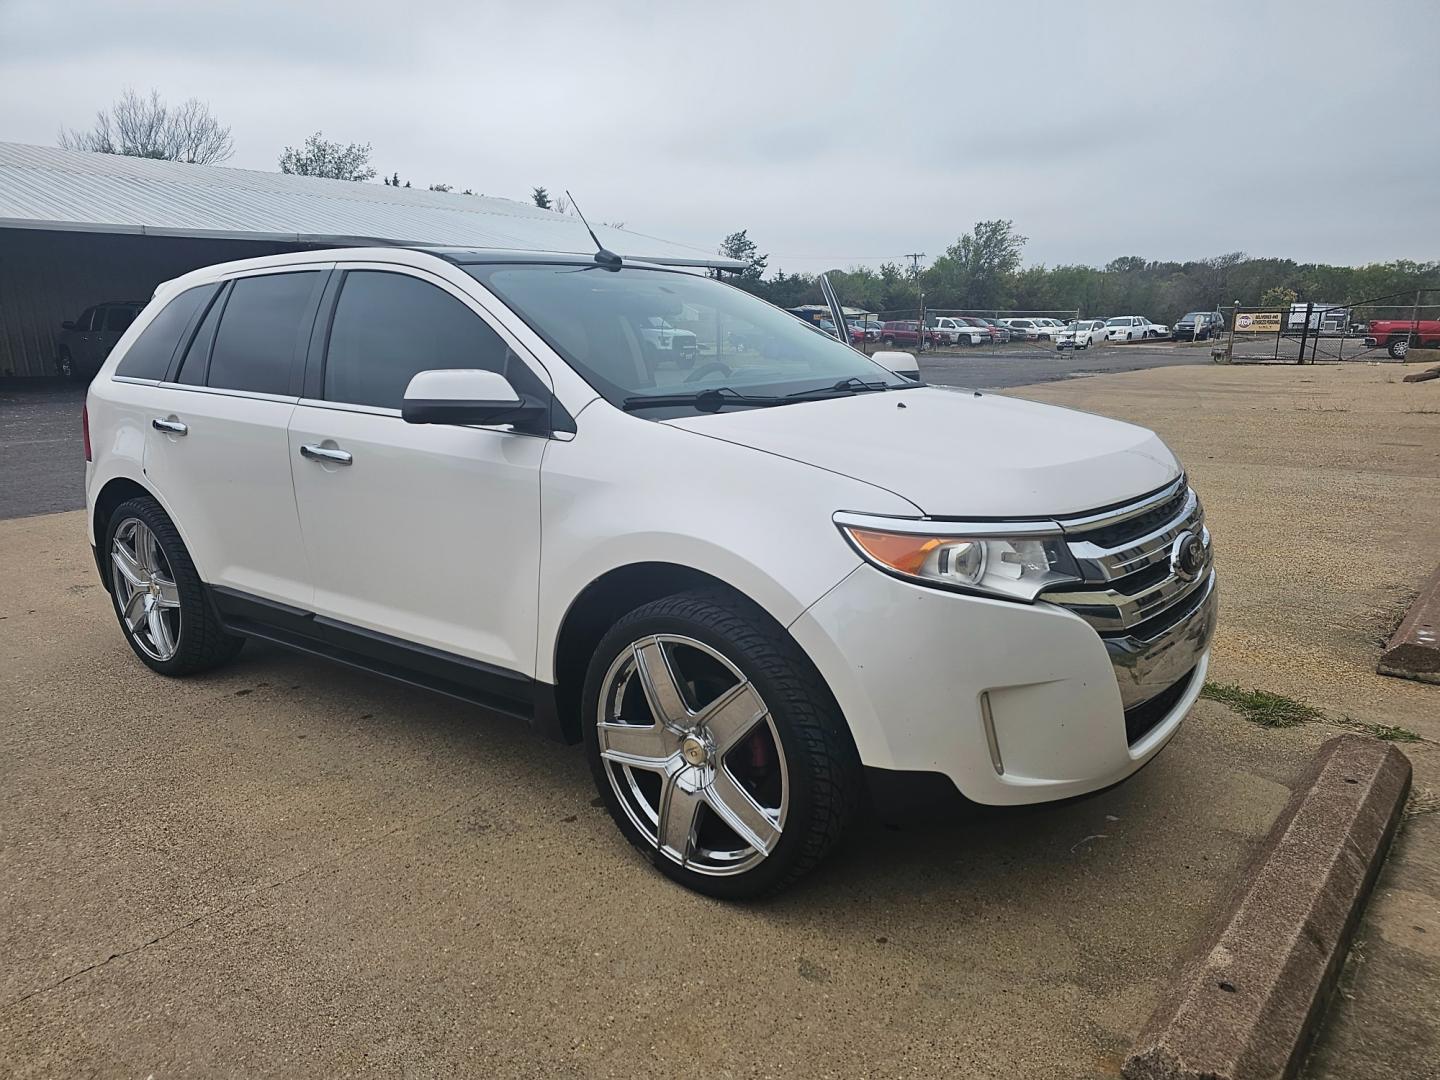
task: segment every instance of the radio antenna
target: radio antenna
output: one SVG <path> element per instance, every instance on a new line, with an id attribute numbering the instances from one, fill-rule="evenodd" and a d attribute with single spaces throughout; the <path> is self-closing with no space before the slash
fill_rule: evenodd
<path id="1" fill-rule="evenodd" d="M 581 219 L 597 249 L 593 257 L 595 262 L 603 268 L 612 271 L 618 271 L 623 267 L 623 261 L 621 256 L 605 248 L 601 243 L 586 219 L 573 196 L 567 189 L 565 194 Z"/>

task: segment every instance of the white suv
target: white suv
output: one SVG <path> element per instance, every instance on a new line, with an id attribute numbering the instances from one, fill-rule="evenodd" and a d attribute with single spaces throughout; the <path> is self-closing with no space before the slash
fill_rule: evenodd
<path id="1" fill-rule="evenodd" d="M 779 889 L 820 860 L 847 828 L 863 798 L 936 791 L 990 805 L 1035 803 L 1093 792 L 1135 773 L 1171 738 L 1204 682 L 1216 603 L 1209 539 L 1198 502 L 1170 451 L 1150 431 L 1115 421 L 1004 397 L 918 385 L 745 292 L 698 274 L 644 265 L 609 266 L 580 257 L 388 248 L 299 253 L 210 267 L 161 286 L 92 382 L 86 407 L 87 501 L 97 564 L 130 647 L 155 672 L 184 676 L 230 660 L 248 637 L 266 639 L 479 703 L 585 747 L 601 794 L 621 831 L 675 881 L 719 897 L 749 896 Z M 697 339 L 693 368 L 647 363 L 645 341 L 658 320 Z"/>

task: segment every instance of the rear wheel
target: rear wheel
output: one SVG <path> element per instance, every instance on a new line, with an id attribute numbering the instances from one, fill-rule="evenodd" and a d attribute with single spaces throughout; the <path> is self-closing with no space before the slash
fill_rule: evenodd
<path id="1" fill-rule="evenodd" d="M 197 572 L 171 520 L 155 500 L 146 496 L 124 502 L 111 514 L 104 541 L 114 609 L 128 644 L 145 664 L 161 674 L 180 676 L 206 670 L 229 661 L 241 649 L 244 639 L 226 634 L 207 601 Z"/>
<path id="2" fill-rule="evenodd" d="M 889 346 L 893 346 L 895 342 L 894 336 L 886 335 L 881 338 L 882 344 Z"/>
<path id="3" fill-rule="evenodd" d="M 1390 339 L 1387 350 L 1389 356 L 1396 359 L 1403 359 L 1407 356 L 1409 349 L 1409 342 L 1408 337 L 1395 337 Z"/>
<path id="4" fill-rule="evenodd" d="M 782 889 L 817 864 L 839 840 L 855 814 L 862 787 L 858 755 L 838 709 L 818 673 L 788 635 L 751 602 L 720 592 L 696 591 L 659 599 L 628 614 L 608 632 L 592 657 L 583 698 L 587 754 L 600 794 L 621 831 L 668 877 L 696 891 L 726 899 L 750 898 Z"/>

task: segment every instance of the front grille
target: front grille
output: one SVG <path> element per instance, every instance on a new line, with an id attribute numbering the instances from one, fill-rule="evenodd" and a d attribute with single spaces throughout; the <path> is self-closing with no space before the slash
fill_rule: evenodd
<path id="1" fill-rule="evenodd" d="M 1210 539 L 1199 500 L 1183 479 L 1130 504 L 1060 520 L 1066 544 L 1081 570 L 1082 581 L 1042 594 L 1040 599 L 1062 606 L 1087 622 L 1100 637 L 1115 669 L 1131 743 L 1143 737 L 1181 697 L 1209 643 L 1215 620 L 1215 582 L 1210 551 Z M 1188 533 L 1198 536 L 1206 548 L 1204 564 L 1192 578 L 1182 577 L 1171 563 L 1176 541 Z"/>
<path id="2" fill-rule="evenodd" d="M 1044 599 L 1071 609 L 1103 635 L 1126 634 L 1149 637 L 1176 622 L 1201 601 L 1209 574 L 1209 535 L 1204 526 L 1203 509 L 1193 491 L 1182 481 L 1134 504 L 1100 514 L 1061 521 L 1068 546 L 1082 572 L 1083 582 L 1044 594 Z M 1206 566 L 1192 579 L 1181 578 L 1173 571 L 1171 555 L 1176 540 L 1186 532 L 1198 534 L 1207 547 Z"/>
<path id="3" fill-rule="evenodd" d="M 1177 516 L 1184 507 L 1190 492 L 1182 481 L 1175 485 L 1174 494 L 1161 493 L 1161 501 L 1115 523 L 1091 528 L 1080 528 L 1075 531 L 1075 535 L 1101 547 L 1114 548 L 1123 546 L 1148 533 Z"/>

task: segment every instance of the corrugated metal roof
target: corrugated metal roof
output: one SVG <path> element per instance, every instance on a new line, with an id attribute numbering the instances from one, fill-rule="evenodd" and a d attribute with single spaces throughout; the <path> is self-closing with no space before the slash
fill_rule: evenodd
<path id="1" fill-rule="evenodd" d="M 260 240 L 341 245 L 385 241 L 408 244 L 589 254 L 594 246 L 579 219 L 514 200 L 129 157 L 0 142 L 0 227 Z M 623 229 L 595 226 L 604 246 L 633 259 L 677 265 L 740 268 L 743 264 L 698 249 Z"/>

